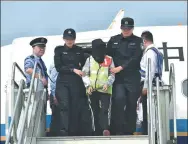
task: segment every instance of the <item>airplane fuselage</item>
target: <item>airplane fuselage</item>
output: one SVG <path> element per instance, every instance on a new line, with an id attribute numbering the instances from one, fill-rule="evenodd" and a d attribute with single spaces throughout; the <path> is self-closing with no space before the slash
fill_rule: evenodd
<path id="1" fill-rule="evenodd" d="M 175 67 L 176 87 L 176 95 L 177 101 L 176 105 L 177 111 L 177 123 L 178 137 L 182 139 L 178 142 L 184 144 L 180 141 L 184 139 L 188 136 L 187 121 L 187 96 L 186 92 L 187 76 L 187 26 L 157 26 L 155 27 L 136 27 L 134 31 L 134 35 L 140 36 L 144 30 L 148 30 L 152 32 L 154 37 L 154 42 L 160 49 L 164 56 L 163 81 L 164 79 L 165 84 L 168 84 L 169 78 L 169 67 L 170 63 L 174 63 Z M 1 73 L 1 126 L 1 141 L 5 140 L 5 125 L 7 121 L 6 116 L 10 118 L 11 114 L 10 80 L 12 63 L 16 61 L 23 70 L 24 66 L 24 61 L 25 57 L 32 54 L 32 49 L 28 43 L 35 37 L 24 37 L 15 39 L 12 44 L 7 47 L 1 47 L 1 64 L 2 68 Z M 110 38 L 110 37 L 120 33 L 120 29 L 113 29 L 109 30 L 105 30 L 86 32 L 82 32 L 77 34 L 76 44 L 86 48 L 91 46 L 91 42 L 93 39 L 100 38 L 107 42 Z M 45 36 L 48 40 L 47 47 L 45 54 L 43 57 L 43 59 L 46 64 L 48 68 L 53 62 L 54 48 L 59 45 L 63 45 L 64 43 L 62 36 L 58 35 L 59 36 Z M 49 128 L 51 113 L 48 103 L 48 108 L 46 118 L 47 124 L 47 128 Z M 19 84 L 19 80 L 23 79 L 23 76 L 19 75 L 19 73 L 16 73 L 16 80 Z M 170 123 L 170 131 L 173 136 L 173 125 L 171 119 Z M 172 110 L 170 116 L 173 120 Z M 9 107 L 7 112 L 6 106 L 10 106 Z"/>

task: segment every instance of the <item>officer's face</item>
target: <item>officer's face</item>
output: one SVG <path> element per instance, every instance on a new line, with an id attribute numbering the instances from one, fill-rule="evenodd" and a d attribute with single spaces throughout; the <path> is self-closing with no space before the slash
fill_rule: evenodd
<path id="1" fill-rule="evenodd" d="M 34 53 L 38 56 L 43 56 L 45 52 L 45 47 L 35 46 L 34 48 L 33 46 Z"/>
<path id="2" fill-rule="evenodd" d="M 133 27 L 132 29 L 122 29 L 121 28 L 123 37 L 127 37 L 132 35 L 133 31 Z"/>
<path id="3" fill-rule="evenodd" d="M 75 43 L 75 41 L 76 40 L 72 39 L 67 40 L 69 39 L 64 39 L 65 43 L 67 47 L 72 48 Z"/>

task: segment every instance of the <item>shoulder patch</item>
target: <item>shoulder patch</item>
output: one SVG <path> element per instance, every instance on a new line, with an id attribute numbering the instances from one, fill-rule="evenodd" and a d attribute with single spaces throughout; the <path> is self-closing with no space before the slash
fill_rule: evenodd
<path id="1" fill-rule="evenodd" d="M 27 56 L 24 61 L 29 60 L 27 59 L 31 59 L 31 56 Z M 32 57 L 32 59 L 33 59 L 33 58 Z"/>
<path id="2" fill-rule="evenodd" d="M 24 61 L 24 67 L 26 66 L 27 68 L 28 66 L 30 67 L 30 65 L 34 65 L 35 59 L 34 56 L 31 55 L 26 57 Z M 27 65 L 27 66 L 26 66 Z"/>

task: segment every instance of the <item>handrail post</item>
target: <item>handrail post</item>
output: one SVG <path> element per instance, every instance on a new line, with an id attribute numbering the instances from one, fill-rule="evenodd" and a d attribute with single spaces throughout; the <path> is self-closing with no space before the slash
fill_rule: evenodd
<path id="1" fill-rule="evenodd" d="M 163 144 L 163 140 L 162 129 L 161 116 L 160 101 L 159 86 L 159 77 L 157 77 L 156 80 L 156 84 L 157 92 L 156 96 L 157 100 L 157 112 L 158 118 L 157 116 L 158 124 L 158 132 L 159 140 L 159 144 Z"/>
<path id="2" fill-rule="evenodd" d="M 16 144 L 22 144 L 23 133 L 24 131 L 26 120 L 29 108 L 29 104 L 31 99 L 31 97 L 34 87 L 35 76 L 37 65 L 38 67 L 38 62 L 35 62 L 33 71 L 31 80 L 31 84 L 30 84 L 28 97 L 27 102 L 26 108 L 23 116 L 23 122 L 20 132 L 20 136 L 18 140 L 18 143 Z"/>
<path id="3" fill-rule="evenodd" d="M 15 106 L 15 97 L 14 93 L 15 83 L 15 71 L 16 67 L 17 67 L 21 74 L 26 78 L 25 74 L 24 73 L 16 62 L 14 62 L 12 66 L 11 81 L 11 117 L 13 117 L 13 113 Z M 13 132 L 13 137 L 14 141 L 17 141 L 16 128 L 14 124 L 13 127 L 14 125 Z"/>
<path id="4" fill-rule="evenodd" d="M 6 144 L 9 143 L 10 137 L 11 139 L 12 131 L 13 129 L 13 136 L 14 140 L 13 141 L 17 143 L 15 144 L 21 144 L 22 142 L 23 134 L 26 123 L 26 120 L 31 98 L 31 94 L 33 93 L 33 89 L 35 92 L 37 87 L 34 87 L 34 78 L 36 71 L 37 66 L 41 69 L 40 65 L 36 61 L 35 63 L 32 75 L 31 84 L 29 90 L 29 95 L 27 100 L 26 111 L 24 113 L 24 122 L 21 128 L 21 134 L 18 140 L 17 139 L 17 128 L 15 126 L 15 115 L 16 115 L 15 111 L 17 110 L 18 100 L 20 99 L 20 95 L 21 95 L 20 89 L 23 89 L 24 85 L 21 85 L 21 87 L 18 86 L 19 90 L 16 100 L 16 104 L 14 104 L 15 102 L 14 89 L 15 91 L 15 84 L 19 85 L 15 82 L 15 71 L 16 67 L 17 67 L 21 74 L 26 78 L 25 74 L 16 62 L 14 62 L 12 67 L 11 80 L 11 115 L 12 119 L 11 122 L 10 127 L 7 125 L 9 128 L 9 129 L 6 141 Z M 22 83 L 22 80 L 21 81 Z"/>
<path id="5" fill-rule="evenodd" d="M 149 144 L 155 144 L 155 133 L 153 127 L 154 126 L 153 121 L 152 105 L 152 85 L 151 70 L 151 60 L 149 57 L 148 62 L 148 71 L 147 69 L 148 73 L 148 82 L 147 80 L 148 89 L 147 93 L 149 101 L 149 123 L 150 121 L 149 130 Z"/>
<path id="6" fill-rule="evenodd" d="M 169 83 L 172 87 L 172 91 L 171 96 L 172 96 L 171 100 L 173 101 L 173 118 L 174 132 L 174 139 L 176 142 L 177 138 L 177 123 L 176 121 L 177 117 L 176 113 L 177 115 L 176 108 L 176 89 L 175 74 L 175 70 L 174 65 L 172 62 L 170 65 L 170 72 L 169 79 Z"/>
<path id="7" fill-rule="evenodd" d="M 16 101 L 15 105 L 15 109 L 14 109 L 12 118 L 9 129 L 8 135 L 6 139 L 6 144 L 8 144 L 11 136 L 12 129 L 14 125 L 15 115 L 16 112 L 18 107 L 17 106 L 21 97 L 21 93 L 23 89 L 23 86 L 24 82 L 22 79 L 20 82 L 21 87 L 19 87 L 19 91 L 18 92 Z M 18 132 L 14 131 L 15 133 L 15 134 Z M 15 136 L 16 138 L 16 134 Z"/>
<path id="8" fill-rule="evenodd" d="M 14 62 L 12 68 L 11 83 L 11 117 L 13 117 L 13 115 L 15 103 L 14 89 L 15 87 L 14 83 L 15 75 L 16 62 Z M 17 142 L 17 138 L 16 134 L 15 130 L 16 131 L 15 127 L 13 124 L 14 129 L 13 127 L 13 140 Z M 11 120 L 12 122 L 12 119 Z"/>

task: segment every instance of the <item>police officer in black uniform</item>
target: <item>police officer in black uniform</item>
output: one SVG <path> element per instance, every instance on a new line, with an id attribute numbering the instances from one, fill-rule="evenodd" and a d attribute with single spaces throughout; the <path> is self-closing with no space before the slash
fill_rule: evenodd
<path id="1" fill-rule="evenodd" d="M 81 115 L 82 113 L 81 111 L 84 106 L 87 107 L 84 112 L 89 112 L 89 106 L 87 102 L 86 92 L 82 79 L 83 73 L 81 70 L 85 62 L 84 54 L 82 48 L 75 45 L 76 34 L 75 30 L 71 29 L 66 29 L 63 34 L 63 38 L 65 42 L 64 46 L 57 46 L 55 49 L 54 63 L 56 68 L 57 72 L 59 72 L 56 83 L 56 89 L 55 94 L 60 107 L 61 126 L 61 135 L 64 136 L 74 136 L 81 135 L 81 131 L 80 133 L 81 128 L 78 126 L 82 125 L 80 121 L 92 121 L 87 118 L 90 118 L 89 114 L 85 117 Z M 88 125 L 87 128 L 89 129 Z"/>
<path id="2" fill-rule="evenodd" d="M 134 25 L 134 21 L 132 18 L 126 17 L 121 20 L 121 27 L 122 33 L 112 37 L 111 38 L 107 44 L 107 55 L 112 56 L 116 67 L 110 70 L 116 74 L 115 81 L 113 86 L 112 109 L 112 110 L 111 133 L 117 135 L 131 135 L 135 132 L 136 128 L 136 112 L 137 100 L 139 96 L 140 92 L 140 80 L 141 78 L 139 70 L 140 70 L 140 63 L 142 55 L 142 38 L 138 37 L 133 34 Z"/>

